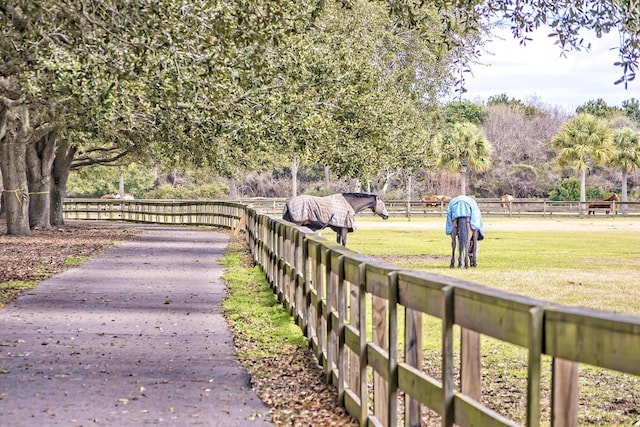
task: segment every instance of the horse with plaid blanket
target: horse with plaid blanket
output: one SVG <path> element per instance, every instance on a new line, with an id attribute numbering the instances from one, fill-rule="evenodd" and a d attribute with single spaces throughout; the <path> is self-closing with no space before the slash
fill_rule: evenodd
<path id="1" fill-rule="evenodd" d="M 355 231 L 355 215 L 368 207 L 376 214 L 386 220 L 389 216 L 383 201 L 377 195 L 364 193 L 339 193 L 333 195 L 322 197 L 303 195 L 288 199 L 284 208 L 283 219 L 298 225 L 305 226 L 315 231 L 329 227 L 337 233 L 337 242 L 346 247 L 346 233 Z"/>

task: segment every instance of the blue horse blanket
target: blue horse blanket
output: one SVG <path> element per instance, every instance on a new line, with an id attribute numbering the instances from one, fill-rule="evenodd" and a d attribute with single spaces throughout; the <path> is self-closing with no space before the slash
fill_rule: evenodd
<path id="1" fill-rule="evenodd" d="M 447 209 L 446 230 L 447 235 L 451 234 L 453 230 L 453 220 L 462 217 L 470 217 L 471 230 L 478 230 L 478 240 L 483 240 L 484 236 L 484 231 L 481 214 L 480 210 L 476 202 L 473 198 L 462 195 L 456 197 L 449 201 Z"/>

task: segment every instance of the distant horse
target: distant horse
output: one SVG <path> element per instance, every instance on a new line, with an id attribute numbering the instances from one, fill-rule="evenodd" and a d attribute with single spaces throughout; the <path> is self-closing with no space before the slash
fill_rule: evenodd
<path id="1" fill-rule="evenodd" d="M 283 213 L 283 219 L 309 228 L 313 230 L 320 230 L 328 227 L 337 233 L 337 242 L 346 247 L 347 233 L 355 230 L 355 215 L 368 207 L 376 214 L 386 220 L 389 216 L 384 203 L 379 196 L 373 194 L 359 193 L 339 193 L 333 195 L 322 197 L 303 195 L 288 199 L 285 205 Z"/>
<path id="2" fill-rule="evenodd" d="M 458 243 L 458 268 L 462 267 L 463 259 L 465 268 L 477 266 L 477 256 L 479 249 L 478 241 L 484 240 L 484 230 L 480 210 L 475 200 L 467 196 L 457 196 L 450 201 L 447 208 L 446 234 L 451 235 L 452 255 L 451 254 L 450 268 L 454 268 L 455 264 L 455 260 L 456 238 Z"/>
<path id="3" fill-rule="evenodd" d="M 608 215 L 610 210 L 612 209 L 613 201 L 620 201 L 616 193 L 612 193 L 608 198 L 589 203 L 588 208 L 588 215 L 595 214 L 595 209 L 605 209 L 606 214 Z"/>
<path id="4" fill-rule="evenodd" d="M 507 209 L 509 208 L 511 203 L 514 199 L 515 198 L 511 195 L 509 194 L 505 194 L 500 197 L 501 205 L 501 206 L 503 209 Z"/>
<path id="5" fill-rule="evenodd" d="M 120 194 L 106 194 L 102 196 L 101 195 L 100 199 L 105 200 L 119 200 L 120 198 Z M 134 196 L 128 193 L 124 195 L 123 200 L 135 200 Z"/>
<path id="6" fill-rule="evenodd" d="M 424 202 L 426 206 L 428 206 L 435 207 L 448 202 L 451 200 L 451 197 L 444 195 L 427 195 L 422 198 L 422 202 Z"/>

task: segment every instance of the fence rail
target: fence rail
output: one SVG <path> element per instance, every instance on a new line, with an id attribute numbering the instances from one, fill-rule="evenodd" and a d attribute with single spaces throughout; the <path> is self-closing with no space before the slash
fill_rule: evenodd
<path id="1" fill-rule="evenodd" d="M 554 201 L 535 199 L 516 199 L 511 202 L 503 202 L 498 199 L 476 199 L 483 216 L 541 217 L 551 217 L 580 216 L 581 203 L 577 201 Z M 391 217 L 419 217 L 446 216 L 447 202 L 431 202 L 396 200 L 385 200 L 385 204 Z M 616 216 L 623 215 L 633 217 L 640 217 L 640 202 L 611 202 L 611 208 L 595 208 L 589 209 L 590 202 L 582 203 L 583 211 L 588 215 L 591 210 L 593 215 L 602 216 Z M 281 216 L 286 200 L 285 198 L 273 199 L 253 198 L 241 200 L 241 202 L 267 215 Z"/>
<path id="2" fill-rule="evenodd" d="M 485 336 L 525 348 L 527 352 L 527 426 L 538 426 L 542 417 L 541 376 L 544 355 L 551 356 L 552 385 L 550 401 L 552 426 L 577 426 L 578 364 L 583 363 L 640 376 L 640 317 L 558 305 L 428 273 L 401 269 L 339 246 L 302 227 L 297 227 L 242 203 L 216 202 L 169 202 L 121 201 L 118 213 L 107 208 L 112 202 L 86 201 L 65 204 L 65 217 L 72 219 L 112 219 L 169 224 L 206 224 L 244 230 L 255 262 L 260 265 L 278 298 L 304 332 L 328 380 L 336 385 L 339 399 L 361 425 L 395 426 L 402 420 L 406 426 L 419 426 L 424 408 L 436 411 L 445 426 L 509 426 L 517 424 L 481 403 L 481 337 Z M 441 325 L 440 375 L 429 376 L 422 367 L 423 316 L 437 317 Z M 454 376 L 454 327 L 460 328 L 459 387 Z M 405 413 L 398 415 L 400 394 L 405 394 Z"/>

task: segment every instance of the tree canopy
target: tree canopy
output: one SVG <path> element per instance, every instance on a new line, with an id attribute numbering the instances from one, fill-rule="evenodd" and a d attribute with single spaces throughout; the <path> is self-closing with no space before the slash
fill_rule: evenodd
<path id="1" fill-rule="evenodd" d="M 233 176 L 242 170 L 260 168 L 291 156 L 320 160 L 341 175 L 364 178 L 384 164 L 396 167 L 416 167 L 411 154 L 418 155 L 418 164 L 426 164 L 436 156 L 432 146 L 439 124 L 434 119 L 437 99 L 452 89 L 460 70 L 479 55 L 478 49 L 494 20 L 510 21 L 514 35 L 526 42 L 528 31 L 544 24 L 551 27 L 561 49 L 581 48 L 580 29 L 596 32 L 620 31 L 620 81 L 626 85 L 634 79 L 638 61 L 638 10 L 630 0 L 552 2 L 531 0 L 401 2 L 390 0 L 274 0 L 230 1 L 142 0 L 137 2 L 41 0 L 10 0 L 0 4 L 0 51 L 5 59 L 0 64 L 0 147 L 4 155 L 2 171 L 7 191 L 17 191 L 19 201 L 39 192 L 28 187 L 22 152 L 40 141 L 43 147 L 30 157 L 33 166 L 53 164 L 52 187 L 64 182 L 70 168 L 90 164 L 126 164 L 133 158 L 166 165 L 185 163 L 206 166 L 225 176 Z M 24 233 L 24 226 L 13 220 L 24 215 L 23 205 L 10 201 L 8 228 L 11 232 Z"/>

